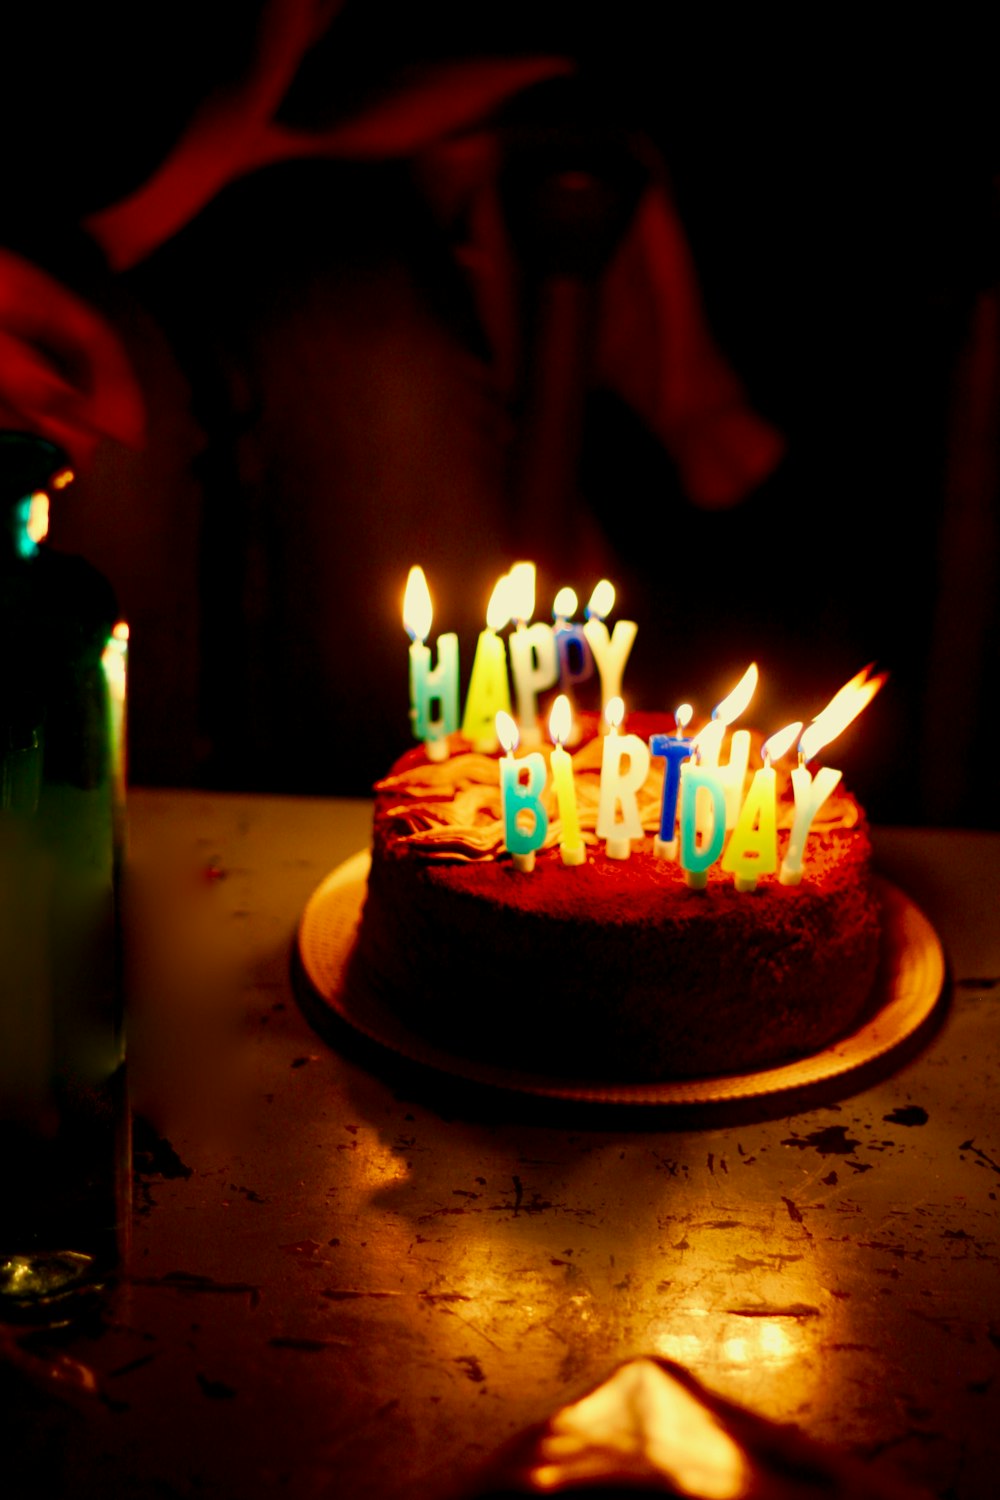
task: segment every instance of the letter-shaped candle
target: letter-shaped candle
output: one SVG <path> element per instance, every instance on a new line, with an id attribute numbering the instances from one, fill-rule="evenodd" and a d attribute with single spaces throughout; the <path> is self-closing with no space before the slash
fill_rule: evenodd
<path id="1" fill-rule="evenodd" d="M 593 675 L 594 667 L 593 656 L 582 625 L 571 619 L 578 607 L 577 595 L 573 589 L 567 586 L 559 590 L 553 603 L 554 632 L 558 658 L 560 687 L 569 697 L 573 688 Z"/>
<path id="2" fill-rule="evenodd" d="M 571 728 L 571 706 L 567 696 L 561 693 L 555 700 L 550 716 L 550 735 L 554 744 L 550 759 L 561 827 L 560 850 L 562 861 L 565 865 L 579 865 L 586 861 L 586 852 L 580 830 L 571 758 L 564 746 L 569 737 Z"/>
<path id="3" fill-rule="evenodd" d="M 518 743 L 517 725 L 508 713 L 502 710 L 496 716 L 496 734 L 506 753 L 500 764 L 500 783 L 505 845 L 511 854 L 515 868 L 524 872 L 533 871 L 535 862 L 535 851 L 544 843 L 548 829 L 548 817 L 540 799 L 546 783 L 545 759 L 540 752 L 533 752 L 517 760 L 513 753 Z"/>
<path id="4" fill-rule="evenodd" d="M 644 836 L 638 807 L 637 793 L 647 778 L 650 762 L 649 746 L 635 734 L 619 734 L 619 726 L 624 715 L 624 702 L 617 695 L 607 703 L 605 715 L 609 730 L 603 745 L 597 822 L 596 829 L 598 837 L 606 840 L 605 851 L 608 858 L 623 860 L 630 857 L 632 840 Z"/>
<path id="5" fill-rule="evenodd" d="M 414 736 L 423 741 L 429 760 L 444 760 L 448 754 L 446 736 L 458 728 L 458 636 L 452 632 L 437 638 L 438 664 L 432 668 L 430 651 L 426 644 L 432 621 L 432 604 L 423 569 L 414 565 L 409 572 L 403 603 L 403 623 L 411 639 L 409 658 L 411 717 Z M 432 704 L 438 704 L 438 717 L 432 717 Z"/>
<path id="6" fill-rule="evenodd" d="M 688 887 L 701 890 L 707 885 L 707 870 L 721 855 L 725 838 L 725 797 L 724 788 L 717 769 L 702 766 L 693 759 L 682 764 L 680 787 L 680 862 Z M 699 805 L 705 801 L 706 796 L 709 800 L 709 816 L 705 818 Z"/>
<path id="7" fill-rule="evenodd" d="M 677 839 L 676 826 L 681 764 L 690 756 L 692 740 L 683 733 L 692 716 L 693 710 L 690 704 L 684 703 L 675 710 L 675 731 L 674 735 L 656 734 L 650 738 L 650 748 L 653 755 L 665 759 L 664 777 L 659 830 L 654 842 L 654 853 L 656 857 L 671 859 L 677 858 Z"/>
<path id="8" fill-rule="evenodd" d="M 783 885 L 799 884 L 802 878 L 805 846 L 815 816 L 840 781 L 842 772 L 822 766 L 813 778 L 806 764 L 859 715 L 887 679 L 884 673 L 869 679 L 870 667 L 866 667 L 840 689 L 826 707 L 805 730 L 799 744 L 799 763 L 792 773 L 795 812 L 788 844 L 781 866 L 779 878 Z"/>
<path id="9" fill-rule="evenodd" d="M 512 617 L 517 623 L 517 628 L 509 639 L 509 649 L 516 701 L 520 743 L 526 747 L 541 743 L 541 731 L 537 716 L 537 694 L 555 683 L 558 673 L 556 646 L 552 628 L 543 622 L 527 625 L 534 610 L 535 596 L 535 565 L 529 562 L 515 564 L 508 576 L 508 603 Z"/>
<path id="10" fill-rule="evenodd" d="M 719 765 L 721 749 L 726 730 L 746 710 L 756 689 L 759 674 L 756 663 L 752 662 L 734 689 L 715 707 L 709 724 L 703 727 L 697 737 L 700 763 L 706 767 L 716 768 L 724 789 L 726 801 L 726 828 L 731 829 L 735 825 L 741 804 L 748 765 L 751 740 L 749 732 L 744 730 L 735 731 L 731 739 L 728 765 Z"/>
<path id="11" fill-rule="evenodd" d="M 755 774 L 722 858 L 722 869 L 733 874 L 736 889 L 741 892 L 753 892 L 761 875 L 774 873 L 777 868 L 776 795 L 776 775 L 772 762 L 786 753 L 802 729 L 801 722 L 796 722 L 771 736 L 764 744 L 761 751 L 763 766 Z"/>
<path id="12" fill-rule="evenodd" d="M 614 605 L 615 590 L 608 580 L 601 580 L 595 588 L 586 610 L 587 617 L 583 630 L 599 672 L 602 705 L 606 706 L 613 698 L 621 696 L 623 671 L 637 632 L 635 621 L 618 620 L 610 637 L 604 619 Z"/>
<path id="13" fill-rule="evenodd" d="M 495 726 L 497 712 L 510 712 L 510 696 L 505 645 L 497 633 L 510 619 L 507 575 L 495 584 L 487 610 L 487 627 L 479 635 L 462 723 L 462 733 L 480 751 L 490 752 L 496 748 L 497 742 Z"/>

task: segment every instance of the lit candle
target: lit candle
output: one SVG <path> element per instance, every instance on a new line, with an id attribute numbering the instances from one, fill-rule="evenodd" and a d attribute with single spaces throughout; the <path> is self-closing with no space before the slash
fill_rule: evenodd
<path id="1" fill-rule="evenodd" d="M 437 638 L 438 664 L 432 668 L 430 651 L 426 644 L 432 621 L 431 597 L 422 568 L 413 565 L 409 572 L 403 603 L 403 623 L 411 639 L 409 651 L 411 719 L 415 738 L 422 740 L 429 760 L 445 760 L 448 752 L 446 736 L 458 728 L 458 637 L 452 632 Z M 438 718 L 432 718 L 432 705 L 437 702 Z"/>
<path id="2" fill-rule="evenodd" d="M 812 722 L 803 734 L 799 744 L 799 763 L 791 775 L 795 809 L 789 841 L 781 866 L 779 878 L 783 885 L 800 884 L 803 872 L 803 858 L 807 840 L 814 818 L 841 779 L 842 771 L 822 766 L 813 777 L 808 768 L 808 763 L 862 712 L 886 680 L 886 673 L 869 679 L 870 668 L 866 667 L 842 687 L 826 707 Z"/>
<path id="3" fill-rule="evenodd" d="M 555 683 L 558 673 L 556 645 L 552 627 L 543 622 L 527 623 L 533 613 L 535 596 L 535 566 L 530 563 L 515 564 L 508 576 L 509 582 L 508 604 L 518 627 L 509 639 L 511 667 L 514 682 L 520 740 L 523 745 L 530 746 L 541 743 L 541 731 L 537 716 L 537 694 Z"/>
<path id="4" fill-rule="evenodd" d="M 693 714 L 692 706 L 686 702 L 675 710 L 675 734 L 654 734 L 649 741 L 652 755 L 665 759 L 664 777 L 659 831 L 654 841 L 654 855 L 661 858 L 672 859 L 677 858 L 677 844 L 676 827 L 681 765 L 690 755 L 692 740 L 683 734 Z"/>
<path id="5" fill-rule="evenodd" d="M 497 633 L 510 619 L 508 599 L 508 580 L 506 574 L 495 585 L 488 607 L 486 629 L 479 635 L 462 722 L 462 733 L 479 750 L 489 752 L 496 748 L 497 741 L 495 726 L 497 712 L 511 710 L 506 652 L 503 640 Z"/>
<path id="6" fill-rule="evenodd" d="M 495 733 L 506 753 L 500 764 L 500 781 L 505 845 L 517 870 L 528 873 L 535 868 L 535 852 L 544 842 L 548 828 L 548 818 L 540 799 L 547 779 L 544 756 L 537 750 L 516 760 L 513 753 L 518 744 L 518 730 L 515 721 L 506 711 L 500 710 L 496 716 Z"/>
<path id="7" fill-rule="evenodd" d="M 601 688 L 601 703 L 606 706 L 612 698 L 621 696 L 623 671 L 637 632 L 637 625 L 632 621 L 618 620 L 610 637 L 605 621 L 614 604 L 615 592 L 613 585 L 607 580 L 601 580 L 594 589 L 586 610 L 587 617 L 583 630 L 599 673 Z"/>
<path id="8" fill-rule="evenodd" d="M 753 892 L 761 875 L 774 873 L 777 867 L 777 852 L 776 775 L 772 762 L 781 758 L 791 746 L 802 728 L 801 722 L 796 722 L 775 733 L 763 744 L 761 752 L 763 766 L 755 774 L 722 858 L 722 869 L 733 875 L 736 889 L 741 892 Z"/>
<path id="9" fill-rule="evenodd" d="M 634 734 L 620 735 L 619 729 L 624 713 L 624 704 L 620 696 L 615 696 L 606 704 L 605 717 L 609 730 L 603 745 L 596 832 L 599 838 L 606 839 L 605 850 L 607 857 L 621 861 L 630 857 L 632 839 L 643 837 L 643 832 L 636 794 L 647 778 L 650 762 L 650 751 L 645 742 Z"/>
<path id="10" fill-rule="evenodd" d="M 725 790 L 717 768 L 699 764 L 696 741 L 692 747 L 692 758 L 682 764 L 680 780 L 680 863 L 687 885 L 693 889 L 704 889 L 707 883 L 707 871 L 722 853 L 725 837 Z"/>
<path id="11" fill-rule="evenodd" d="M 578 607 L 578 599 L 574 590 L 567 586 L 559 590 L 553 603 L 554 631 L 559 667 L 560 688 L 572 701 L 573 689 L 580 683 L 590 679 L 594 670 L 594 659 L 582 625 L 572 619 Z M 577 734 L 577 726 L 574 720 L 573 734 Z"/>
<path id="12" fill-rule="evenodd" d="M 756 689 L 759 675 L 756 663 L 751 663 L 735 687 L 713 710 L 710 723 L 703 727 L 697 737 L 700 763 L 704 766 L 717 769 L 725 792 L 726 804 L 726 828 L 731 829 L 735 825 L 741 804 L 749 760 L 751 737 L 747 730 L 734 731 L 731 739 L 728 764 L 720 766 L 720 755 L 726 731 L 746 710 Z"/>
<path id="13" fill-rule="evenodd" d="M 565 694 L 559 694 L 553 705 L 549 720 L 550 735 L 554 745 L 550 759 L 561 827 L 560 848 L 562 863 L 570 866 L 584 864 L 586 857 L 586 850 L 581 836 L 573 777 L 571 757 L 564 747 L 571 732 L 571 707 L 569 699 Z"/>

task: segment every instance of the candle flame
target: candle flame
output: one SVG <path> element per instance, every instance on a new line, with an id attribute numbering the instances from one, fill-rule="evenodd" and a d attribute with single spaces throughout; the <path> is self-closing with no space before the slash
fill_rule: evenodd
<path id="1" fill-rule="evenodd" d="M 693 706 L 689 703 L 683 703 L 676 708 L 674 716 L 675 722 L 675 726 L 678 732 L 682 732 L 690 722 L 693 716 Z"/>
<path id="2" fill-rule="evenodd" d="M 31 494 L 29 511 L 26 527 L 27 534 L 31 541 L 37 544 L 43 541 L 48 534 L 50 509 L 49 497 L 43 490 Z"/>
<path id="3" fill-rule="evenodd" d="M 727 727 L 740 717 L 750 703 L 758 683 L 758 669 L 756 663 L 751 663 L 737 685 L 713 710 L 712 719 L 720 721 Z"/>
<path id="4" fill-rule="evenodd" d="M 512 611 L 510 604 L 510 583 L 508 575 L 503 575 L 497 582 L 493 589 L 487 609 L 486 622 L 489 629 L 495 632 L 500 630 L 511 619 Z"/>
<path id="5" fill-rule="evenodd" d="M 495 724 L 497 736 L 504 751 L 510 755 L 517 747 L 519 742 L 519 734 L 516 722 L 509 713 L 504 710 L 497 710 Z"/>
<path id="6" fill-rule="evenodd" d="M 621 725 L 624 717 L 624 700 L 619 696 L 614 696 L 608 700 L 604 712 L 604 717 L 609 728 L 616 729 Z"/>
<path id="7" fill-rule="evenodd" d="M 423 570 L 419 565 L 413 565 L 409 572 L 403 602 L 403 621 L 404 627 L 412 640 L 425 641 L 430 631 L 432 619 L 432 604 L 429 590 Z"/>
<path id="8" fill-rule="evenodd" d="M 568 696 L 560 693 L 554 701 L 550 715 L 549 724 L 550 737 L 556 745 L 564 745 L 569 738 L 572 727 L 572 718 L 570 702 Z"/>
<path id="9" fill-rule="evenodd" d="M 74 473 L 71 468 L 66 467 L 55 474 L 50 481 L 50 487 L 57 490 L 65 488 L 74 481 L 75 477 Z"/>
<path id="10" fill-rule="evenodd" d="M 553 615 L 557 618 L 570 618 L 576 613 L 578 606 L 578 598 L 574 588 L 565 585 L 557 592 L 553 605 Z"/>
<path id="11" fill-rule="evenodd" d="M 113 626 L 112 637 L 117 641 L 123 643 L 128 643 L 130 632 L 128 624 L 124 621 L 120 621 Z"/>
<path id="12" fill-rule="evenodd" d="M 603 579 L 596 584 L 586 609 L 587 618 L 594 616 L 603 620 L 613 609 L 615 601 L 615 589 L 608 579 Z"/>
<path id="13" fill-rule="evenodd" d="M 535 564 L 530 562 L 517 562 L 511 569 L 508 577 L 509 597 L 509 617 L 522 623 L 529 620 L 534 612 L 535 602 L 536 571 Z"/>
<path id="14" fill-rule="evenodd" d="M 778 760 L 789 751 L 802 730 L 802 721 L 796 721 L 775 732 L 764 743 L 761 749 L 761 756 L 766 765 Z"/>
<path id="15" fill-rule="evenodd" d="M 806 729 L 799 743 L 799 752 L 804 763 L 812 760 L 823 748 L 840 734 L 864 709 L 886 681 L 887 673 L 880 673 L 873 677 L 868 676 L 871 669 L 869 664 L 840 689 Z"/>

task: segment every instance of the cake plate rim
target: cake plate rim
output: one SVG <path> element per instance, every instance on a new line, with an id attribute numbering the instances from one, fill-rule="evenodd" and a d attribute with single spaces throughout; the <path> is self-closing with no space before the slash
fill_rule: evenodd
<path id="1" fill-rule="evenodd" d="M 341 862 L 315 887 L 302 912 L 296 934 L 296 950 L 305 979 L 324 1013 L 388 1052 L 457 1080 L 539 1098 L 613 1105 L 658 1106 L 716 1104 L 762 1098 L 807 1088 L 855 1073 L 884 1058 L 914 1038 L 932 1018 L 946 989 L 947 965 L 942 942 L 927 916 L 905 892 L 880 874 L 875 876 L 883 906 L 883 959 L 873 1009 L 854 1031 L 815 1053 L 752 1072 L 656 1082 L 624 1082 L 553 1077 L 494 1065 L 450 1051 L 421 1036 L 384 1005 L 373 989 L 354 973 L 348 986 L 344 980 L 365 895 L 371 853 L 365 848 Z M 320 1031 L 309 1006 L 302 1006 L 307 1019 Z"/>

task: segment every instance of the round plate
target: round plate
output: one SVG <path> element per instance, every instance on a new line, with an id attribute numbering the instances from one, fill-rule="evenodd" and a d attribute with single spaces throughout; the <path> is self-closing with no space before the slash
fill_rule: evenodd
<path id="1" fill-rule="evenodd" d="M 370 1040 L 410 1060 L 463 1080 L 549 1098 L 637 1105 L 685 1105 L 747 1099 L 800 1088 L 833 1079 L 881 1058 L 915 1035 L 931 1015 L 944 989 L 945 961 L 941 943 L 927 918 L 900 890 L 885 880 L 878 880 L 883 906 L 883 962 L 871 1014 L 855 1032 L 816 1054 L 780 1066 L 746 1074 L 656 1083 L 617 1083 L 613 1081 L 577 1081 L 523 1073 L 451 1054 L 427 1041 L 403 1023 L 353 970 L 347 983 L 345 975 L 366 890 L 370 854 L 363 850 L 336 868 L 313 893 L 302 915 L 298 935 L 298 949 L 305 975 L 328 1011 Z"/>

